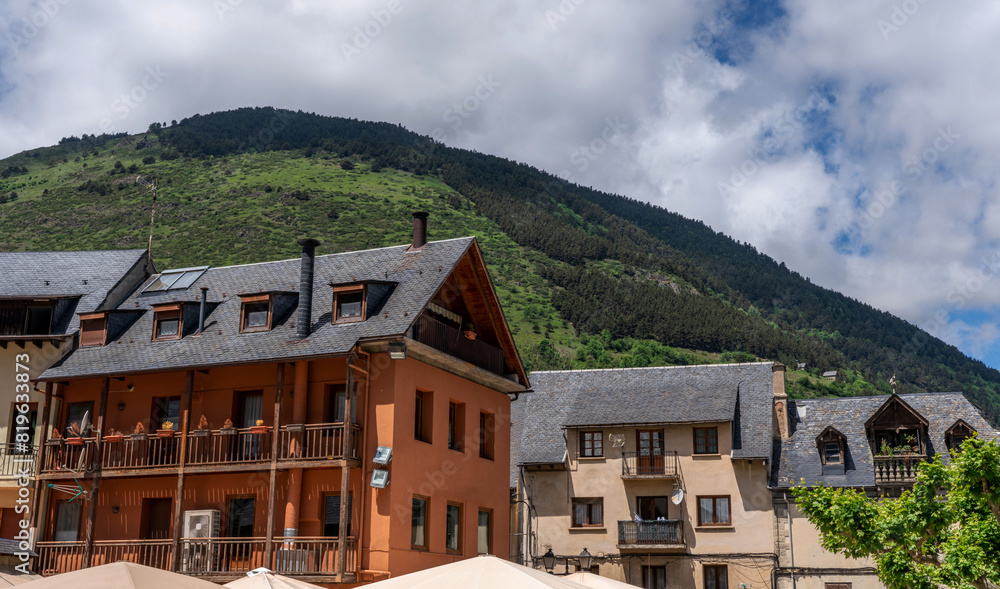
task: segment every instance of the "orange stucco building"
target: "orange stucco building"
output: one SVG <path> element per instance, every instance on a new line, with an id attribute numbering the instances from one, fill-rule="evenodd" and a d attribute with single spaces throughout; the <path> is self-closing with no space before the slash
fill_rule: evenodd
<path id="1" fill-rule="evenodd" d="M 39 572 L 49 574 L 125 559 L 222 582 L 261 567 L 323 585 L 356 584 L 411 572 L 485 552 L 508 557 L 510 403 L 529 386 L 474 237 L 426 243 L 426 215 L 416 215 L 413 244 L 315 257 L 317 242 L 304 239 L 302 259 L 222 268 L 194 268 L 154 274 L 113 310 L 81 316 L 80 346 L 40 376 L 38 387 L 44 391 L 38 476 L 43 490 L 34 508 Z"/>

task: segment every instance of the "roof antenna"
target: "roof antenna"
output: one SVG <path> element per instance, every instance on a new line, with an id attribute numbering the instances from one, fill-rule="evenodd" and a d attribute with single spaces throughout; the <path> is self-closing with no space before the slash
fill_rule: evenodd
<path id="1" fill-rule="evenodd" d="M 144 185 L 152 192 L 153 196 L 151 211 L 151 216 L 149 237 L 147 249 L 148 262 L 151 268 L 152 266 L 152 245 L 155 211 L 157 194 L 156 187 L 156 180 L 146 181 L 141 176 L 137 176 L 136 182 Z"/>

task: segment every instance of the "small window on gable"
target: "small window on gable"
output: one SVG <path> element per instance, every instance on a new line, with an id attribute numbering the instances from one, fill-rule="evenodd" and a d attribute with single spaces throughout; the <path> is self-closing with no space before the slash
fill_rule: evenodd
<path id="1" fill-rule="evenodd" d="M 963 420 L 959 419 L 947 430 L 945 436 L 948 449 L 960 450 L 961 444 L 967 439 L 975 435 L 976 430 L 970 426 Z"/>
<path id="2" fill-rule="evenodd" d="M 846 439 L 844 435 L 831 426 L 826 428 L 817 438 L 822 464 L 827 465 L 839 465 L 844 464 L 845 458 Z"/>
<path id="3" fill-rule="evenodd" d="M 361 321 L 365 319 L 366 312 L 365 295 L 365 287 L 360 285 L 334 286 L 334 304 L 333 323 L 339 323 Z"/>
<path id="4" fill-rule="evenodd" d="M 171 304 L 158 306 L 154 308 L 154 322 L 153 341 L 164 341 L 180 339 L 182 335 L 183 327 L 183 304 Z"/>
<path id="5" fill-rule="evenodd" d="M 106 343 L 107 323 L 107 315 L 104 313 L 95 313 L 80 315 L 80 347 L 93 347 L 102 346 Z"/>
<path id="6" fill-rule="evenodd" d="M 272 299 L 271 295 L 256 295 L 254 296 L 245 296 L 241 298 L 242 305 L 241 310 L 241 315 L 240 332 L 246 332 L 269 331 L 272 326 Z"/>

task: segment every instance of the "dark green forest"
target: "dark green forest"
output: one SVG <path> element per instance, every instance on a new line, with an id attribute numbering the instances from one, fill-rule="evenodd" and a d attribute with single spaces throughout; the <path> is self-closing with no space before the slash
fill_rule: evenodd
<path id="1" fill-rule="evenodd" d="M 429 191 L 442 214 L 432 220 L 458 232 L 460 222 L 478 224 L 495 243 L 511 243 L 520 254 L 484 247 L 492 272 L 518 310 L 512 322 L 534 327 L 518 339 L 525 362 L 535 369 L 609 365 L 612 351 L 620 357 L 615 366 L 689 362 L 675 347 L 727 355 L 729 359 L 769 358 L 789 364 L 806 363 L 812 371 L 840 370 L 870 384 L 869 388 L 844 386 L 834 393 L 882 392 L 890 375 L 897 375 L 898 391 L 964 391 L 994 424 L 1000 416 L 1000 373 L 901 319 L 813 283 L 773 259 L 696 221 L 643 202 L 574 185 L 529 166 L 494 156 L 449 147 L 399 126 L 266 108 L 247 108 L 151 125 L 146 134 L 67 137 L 56 146 L 24 152 L 1 162 L 0 231 L 20 236 L 31 219 L 40 220 L 39 239 L 0 243 L 0 247 L 80 247 L 60 238 L 60 220 L 42 203 L 64 204 L 82 195 L 112 199 L 141 190 L 126 181 L 135 174 L 164 186 L 186 173 L 199 183 L 185 199 L 194 203 L 246 197 L 294 208 L 303 220 L 317 214 L 330 223 L 345 221 L 345 209 L 323 208 L 324 199 L 341 198 L 353 207 L 402 207 L 413 199 L 311 188 L 308 173 L 281 186 L 258 182 L 248 170 L 256 156 L 270 154 L 284 158 L 281 165 L 337 166 L 335 171 L 353 179 L 367 174 L 389 185 L 389 173 L 403 173 L 414 182 L 438 182 L 450 189 Z M 252 215 L 246 216 L 246 240 L 283 244 L 253 249 L 269 259 L 294 256 L 293 239 L 303 233 L 288 213 L 275 213 L 254 229 Z M 388 239 L 405 234 L 405 221 L 381 221 Z M 555 343 L 561 329 L 584 343 L 574 351 Z M 123 209 L 114 213 L 141 234 L 141 216 Z M 109 248 L 142 241 L 120 236 L 93 244 Z M 359 236 L 338 245 L 367 248 L 382 242 Z M 228 223 L 223 209 L 200 223 Z M 221 184 L 237 178 L 244 184 L 222 191 Z M 236 200 L 228 203 L 229 215 L 242 213 Z M 88 161 L 101 162 L 99 169 L 85 168 Z M 516 257 L 531 258 L 517 269 Z M 176 223 L 199 223 L 187 216 Z M 71 185 L 81 195 L 69 195 Z M 422 188 L 402 188 L 415 194 Z"/>

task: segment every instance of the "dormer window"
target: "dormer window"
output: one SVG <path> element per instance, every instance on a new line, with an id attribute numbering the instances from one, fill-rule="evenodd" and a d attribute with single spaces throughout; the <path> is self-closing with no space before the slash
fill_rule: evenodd
<path id="1" fill-rule="evenodd" d="M 365 320 L 366 306 L 365 295 L 366 287 L 362 285 L 334 286 L 334 306 L 333 323 L 341 323 L 361 321 Z"/>
<path id="2" fill-rule="evenodd" d="M 914 455 L 921 456 L 926 455 L 926 443 L 929 422 L 898 396 L 893 394 L 873 415 L 865 424 L 874 455 L 879 456 Z"/>
<path id="3" fill-rule="evenodd" d="M 817 438 L 822 464 L 827 465 L 844 465 L 845 459 L 846 437 L 833 427 L 827 427 Z"/>
<path id="4" fill-rule="evenodd" d="M 247 332 L 270 331 L 272 324 L 272 298 L 270 294 L 265 295 L 243 296 L 241 314 L 240 331 L 245 333 Z"/>
<path id="5" fill-rule="evenodd" d="M 154 324 L 153 341 L 166 341 L 180 339 L 182 335 L 183 327 L 183 305 L 179 303 L 175 304 L 159 305 L 154 308 Z"/>
<path id="6" fill-rule="evenodd" d="M 46 335 L 51 333 L 53 310 L 52 305 L 29 305 L 27 309 L 24 333 L 27 335 Z"/>
<path id="7" fill-rule="evenodd" d="M 105 345 L 107 333 L 107 313 L 80 314 L 80 347 L 97 347 Z"/>
<path id="8" fill-rule="evenodd" d="M 963 420 L 959 419 L 946 431 L 945 436 L 947 447 L 953 450 L 959 450 L 963 442 L 976 434 L 976 430 L 970 426 Z"/>

